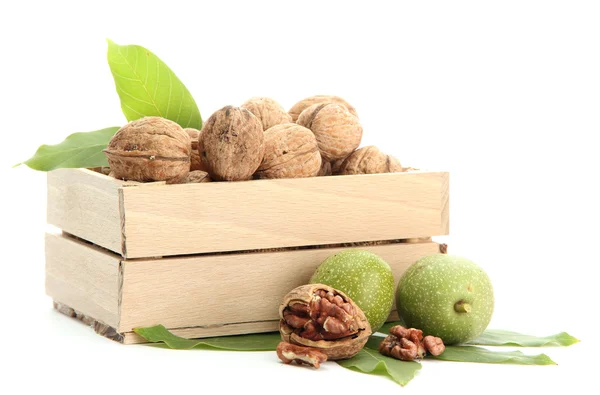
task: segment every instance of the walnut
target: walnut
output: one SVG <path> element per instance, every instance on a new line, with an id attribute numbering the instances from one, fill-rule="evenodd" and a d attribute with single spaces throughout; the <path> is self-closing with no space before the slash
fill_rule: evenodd
<path id="1" fill-rule="evenodd" d="M 277 354 L 280 360 L 286 364 L 294 362 L 298 364 L 308 364 L 318 369 L 321 363 L 327 361 L 327 355 L 317 349 L 313 348 L 300 346 L 285 342 L 280 342 L 276 349 Z"/>
<path id="2" fill-rule="evenodd" d="M 412 360 L 424 358 L 427 352 L 435 356 L 442 354 L 445 349 L 445 347 L 441 338 L 432 336 L 426 336 L 423 339 L 423 333 L 420 329 L 410 328 L 405 328 L 399 325 L 390 328 L 390 335 L 385 338 L 379 345 L 379 352 L 384 355 L 403 360 Z"/>
<path id="3" fill-rule="evenodd" d="M 294 178 L 315 176 L 319 171 L 321 167 L 321 158 L 315 136 L 310 130 L 294 123 L 286 123 L 271 127 L 264 132 L 264 138 L 265 152 L 263 160 L 254 176 L 257 178 Z"/>
<path id="4" fill-rule="evenodd" d="M 303 111 L 298 118 L 297 123 L 308 128 L 315 134 L 323 160 L 329 161 L 333 161 L 347 156 L 359 146 L 362 136 L 363 129 L 359 122 L 357 117 L 348 112 L 345 107 L 336 104 L 328 103 L 322 104 L 314 104 Z"/>
<path id="5" fill-rule="evenodd" d="M 190 170 L 190 153 L 191 145 L 189 136 L 177 123 L 158 117 L 146 117 L 131 122 L 119 129 L 113 137 L 104 152 L 107 157 L 111 170 L 115 178 L 142 182 L 149 181 L 156 181 L 175 180 L 184 178 Z"/>
<path id="6" fill-rule="evenodd" d="M 354 107 L 352 106 L 346 101 L 340 97 L 336 96 L 324 95 L 317 95 L 310 97 L 306 98 L 295 104 L 288 112 L 292 118 L 292 122 L 296 122 L 300 114 L 307 108 L 315 104 L 332 103 L 344 106 L 349 112 L 358 118 L 358 115 Z"/>
<path id="7" fill-rule="evenodd" d="M 190 171 L 186 178 L 184 178 L 183 183 L 201 183 L 210 182 L 212 181 L 207 172 L 199 170 Z"/>
<path id="8" fill-rule="evenodd" d="M 206 172 L 206 168 L 202 165 L 202 163 L 200 159 L 200 155 L 198 149 L 198 142 L 200 134 L 199 130 L 192 128 L 185 128 L 184 131 L 186 131 L 190 137 L 191 141 L 190 169 L 190 171 L 201 170 Z"/>
<path id="9" fill-rule="evenodd" d="M 331 169 L 332 175 L 340 175 L 340 168 L 346 157 L 339 159 L 331 162 Z"/>
<path id="10" fill-rule="evenodd" d="M 212 114 L 206 122 L 201 132 L 198 147 L 202 163 L 213 180 L 225 180 L 229 181 L 248 180 L 260 165 L 264 154 L 264 139 L 262 126 L 259 120 L 249 110 L 230 106 L 226 106 Z"/>
<path id="11" fill-rule="evenodd" d="M 332 171 L 331 162 L 326 161 L 322 161 L 322 163 L 318 176 L 330 176 L 332 175 Z"/>
<path id="12" fill-rule="evenodd" d="M 398 160 L 392 156 L 384 154 L 376 146 L 368 146 L 359 149 L 353 152 L 344 160 L 339 169 L 339 174 L 345 175 L 358 174 L 372 174 L 381 173 L 402 172 L 403 168 Z"/>
<path id="13" fill-rule="evenodd" d="M 279 103 L 272 99 L 264 97 L 253 97 L 240 106 L 249 110 L 261 121 L 264 131 L 276 125 L 292 122 L 292 118 Z"/>
<path id="14" fill-rule="evenodd" d="M 346 295 L 340 291 L 323 284 L 312 284 L 297 287 L 285 296 L 279 310 L 280 320 L 280 333 L 283 341 L 290 343 L 317 349 L 326 354 L 329 360 L 336 360 L 350 358 L 359 352 L 364 346 L 372 332 L 369 323 L 361 309 Z"/>

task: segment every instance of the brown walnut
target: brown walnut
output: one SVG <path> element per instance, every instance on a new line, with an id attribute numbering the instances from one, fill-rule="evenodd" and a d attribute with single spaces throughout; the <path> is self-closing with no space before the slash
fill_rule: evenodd
<path id="1" fill-rule="evenodd" d="M 300 346 L 285 342 L 280 342 L 276 349 L 277 354 L 280 360 L 286 364 L 294 362 L 298 364 L 305 364 L 310 365 L 317 369 L 319 368 L 321 363 L 327 361 L 327 355 L 323 353 L 319 350 L 314 348 Z"/>
<path id="2" fill-rule="evenodd" d="M 253 97 L 240 106 L 249 110 L 261 121 L 264 131 L 276 125 L 292 122 L 292 118 L 279 103 L 272 99 L 265 97 Z"/>
<path id="3" fill-rule="evenodd" d="M 372 174 L 383 173 L 402 172 L 403 168 L 398 160 L 392 156 L 384 154 L 376 146 L 368 146 L 356 150 L 349 155 L 341 164 L 339 170 L 339 174 L 343 175 L 362 174 Z"/>
<path id="4" fill-rule="evenodd" d="M 304 99 L 295 104 L 288 112 L 292 118 L 292 122 L 296 122 L 300 114 L 307 108 L 315 104 L 332 103 L 344 106 L 349 112 L 358 118 L 358 115 L 354 107 L 352 106 L 346 101 L 340 97 L 336 96 L 326 95 L 316 95 Z"/>
<path id="5" fill-rule="evenodd" d="M 189 172 L 189 174 L 183 179 L 183 183 L 203 183 L 210 182 L 212 181 L 210 177 L 207 172 L 200 170 L 196 170 Z"/>
<path id="6" fill-rule="evenodd" d="M 265 151 L 263 160 L 255 174 L 255 178 L 290 178 L 311 177 L 317 175 L 321 167 L 321 158 L 315 136 L 310 130 L 294 123 L 286 123 L 274 126 L 264 132 L 264 139 Z"/>
<path id="7" fill-rule="evenodd" d="M 142 182 L 178 180 L 186 176 L 190 168 L 190 157 L 191 145 L 189 135 L 176 123 L 160 117 L 146 117 L 131 122 L 119 129 L 113 137 L 104 152 L 107 157 L 111 171 L 115 178 Z"/>
<path id="8" fill-rule="evenodd" d="M 190 167 L 190 171 L 201 170 L 206 171 L 200 159 L 200 155 L 198 149 L 198 142 L 200 134 L 199 130 L 192 128 L 185 128 L 184 131 L 186 131 L 190 137 L 191 143 Z"/>
<path id="9" fill-rule="evenodd" d="M 322 162 L 321 168 L 319 171 L 318 176 L 330 176 L 332 175 L 332 171 L 331 162 L 323 161 Z"/>
<path id="10" fill-rule="evenodd" d="M 336 360 L 350 358 L 359 352 L 364 346 L 372 332 L 369 323 L 361 309 L 346 295 L 340 291 L 323 284 L 311 284 L 297 287 L 285 296 L 279 310 L 280 320 L 280 333 L 283 341 L 294 344 L 317 349 L 326 354 L 329 360 Z"/>
<path id="11" fill-rule="evenodd" d="M 346 158 L 346 157 L 339 159 L 331 162 L 331 169 L 332 175 L 340 175 L 340 169 L 342 164 Z"/>
<path id="12" fill-rule="evenodd" d="M 212 114 L 206 122 L 200 134 L 198 148 L 202 163 L 213 180 L 223 181 L 221 180 L 231 181 L 248 180 L 260 165 L 264 154 L 264 139 L 262 126 L 259 120 L 249 110 L 230 106 L 226 106 Z"/>
<path id="13" fill-rule="evenodd" d="M 325 103 L 321 104 L 314 104 L 303 111 L 298 118 L 297 123 L 311 130 L 315 135 L 323 160 L 328 161 L 332 161 L 346 157 L 359 146 L 362 136 L 363 129 L 356 116 L 347 111 L 343 106 L 331 103 Z"/>

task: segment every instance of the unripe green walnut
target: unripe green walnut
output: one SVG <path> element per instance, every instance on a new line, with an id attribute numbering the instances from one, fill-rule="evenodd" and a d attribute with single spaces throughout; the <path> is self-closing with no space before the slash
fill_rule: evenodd
<path id="1" fill-rule="evenodd" d="M 367 318 L 374 333 L 380 328 L 389 316 L 394 300 L 394 288 L 395 284 L 391 268 L 387 262 L 377 255 L 365 250 L 355 249 L 348 249 L 327 258 L 319 267 L 311 278 L 309 283 L 319 283 L 328 285 L 345 293 L 362 309 Z"/>
<path id="2" fill-rule="evenodd" d="M 494 307 L 494 299 L 493 290 L 489 277 L 478 265 L 462 257 L 443 254 L 435 254 L 421 259 L 407 269 L 399 281 L 396 293 L 396 303 L 399 315 L 407 326 L 421 329 L 425 335 L 431 335 L 442 338 L 445 344 L 464 343 L 477 337 L 485 330 L 491 319 Z"/>

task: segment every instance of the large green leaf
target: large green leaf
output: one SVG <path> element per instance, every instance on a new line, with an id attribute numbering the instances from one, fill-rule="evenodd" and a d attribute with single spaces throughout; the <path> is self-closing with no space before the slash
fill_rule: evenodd
<path id="1" fill-rule="evenodd" d="M 183 127 L 191 127 L 199 130 L 202 126 L 202 119 L 198 108 L 189 91 L 169 67 L 154 54 L 141 46 L 133 45 L 121 46 L 108 39 L 108 61 L 115 83 L 116 89 L 120 99 L 123 112 L 129 122 L 147 116 L 159 116 L 176 122 Z"/>
<path id="2" fill-rule="evenodd" d="M 231 336 L 218 337 L 199 339 L 187 339 L 174 335 L 162 325 L 158 325 L 153 327 L 143 328 L 134 328 L 135 332 L 150 342 L 163 342 L 169 347 L 175 349 L 208 348 L 212 348 L 236 351 L 274 351 L 281 340 L 280 334 L 276 332 L 261 334 L 255 334 Z"/>
<path id="3" fill-rule="evenodd" d="M 516 346 L 531 347 L 554 346 L 568 346 L 579 342 L 579 340 L 565 332 L 562 332 L 554 335 L 543 337 L 539 337 L 522 334 L 516 332 L 501 330 L 486 330 L 482 335 L 468 342 L 467 344 L 494 346 Z"/>
<path id="4" fill-rule="evenodd" d="M 447 346 L 444 352 L 438 356 L 429 356 L 427 357 L 447 361 L 484 363 L 503 364 L 538 365 L 555 365 L 556 363 L 545 354 L 527 355 L 519 351 L 513 351 L 509 352 L 501 351 L 492 351 L 481 347 L 469 346 Z"/>
<path id="5" fill-rule="evenodd" d="M 379 353 L 377 349 L 380 339 L 371 337 L 364 348 L 356 355 L 350 359 L 337 361 L 340 366 L 353 370 L 371 374 L 387 376 L 399 384 L 403 386 L 413 379 L 417 371 L 421 369 L 421 364 L 413 361 L 403 361 L 385 356 Z"/>
<path id="6" fill-rule="evenodd" d="M 19 164 L 24 164 L 35 170 L 48 171 L 60 168 L 84 168 L 104 166 L 108 166 L 107 160 L 102 150 L 105 149 L 113 135 L 115 134 L 119 127 L 111 127 L 91 132 L 80 132 L 69 135 L 65 140 L 58 144 L 54 145 L 44 145 L 40 146 L 34 155 L 26 161 Z"/>

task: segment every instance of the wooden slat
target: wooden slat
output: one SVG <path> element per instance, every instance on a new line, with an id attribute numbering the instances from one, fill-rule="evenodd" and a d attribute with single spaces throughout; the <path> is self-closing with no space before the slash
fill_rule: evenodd
<path id="1" fill-rule="evenodd" d="M 448 172 L 418 172 L 271 180 L 258 180 L 243 182 L 140 186 L 122 188 L 126 249 L 124 256 L 131 258 L 299 246 L 334 244 L 348 242 L 400 239 L 448 234 Z"/>
<path id="2" fill-rule="evenodd" d="M 103 323 L 112 327 L 119 327 L 119 300 L 120 292 L 119 269 L 120 260 L 119 256 L 93 247 L 80 241 L 60 235 L 46 234 L 46 293 L 54 299 L 54 301 L 68 306 Z"/>
<path id="3" fill-rule="evenodd" d="M 326 258 L 344 248 L 321 248 L 317 249 L 239 254 L 232 254 L 122 261 L 123 282 L 120 325 L 116 328 L 120 332 L 130 332 L 133 328 L 164 324 L 167 328 L 214 327 L 238 323 L 273 321 L 278 320 L 278 307 L 284 295 L 297 286 L 307 283 L 318 265 Z M 423 256 L 439 252 L 439 244 L 432 242 L 416 243 L 399 243 L 366 247 L 361 247 L 382 256 L 391 265 L 396 283 L 407 267 Z M 227 334 L 234 334 L 228 331 L 216 330 L 207 332 L 197 329 L 193 336 Z"/>
<path id="4" fill-rule="evenodd" d="M 122 237 L 118 190 L 124 183 L 99 173 L 84 169 L 60 169 L 48 172 L 47 183 L 47 222 L 67 232 L 106 248 L 119 253 L 122 253 Z"/>

